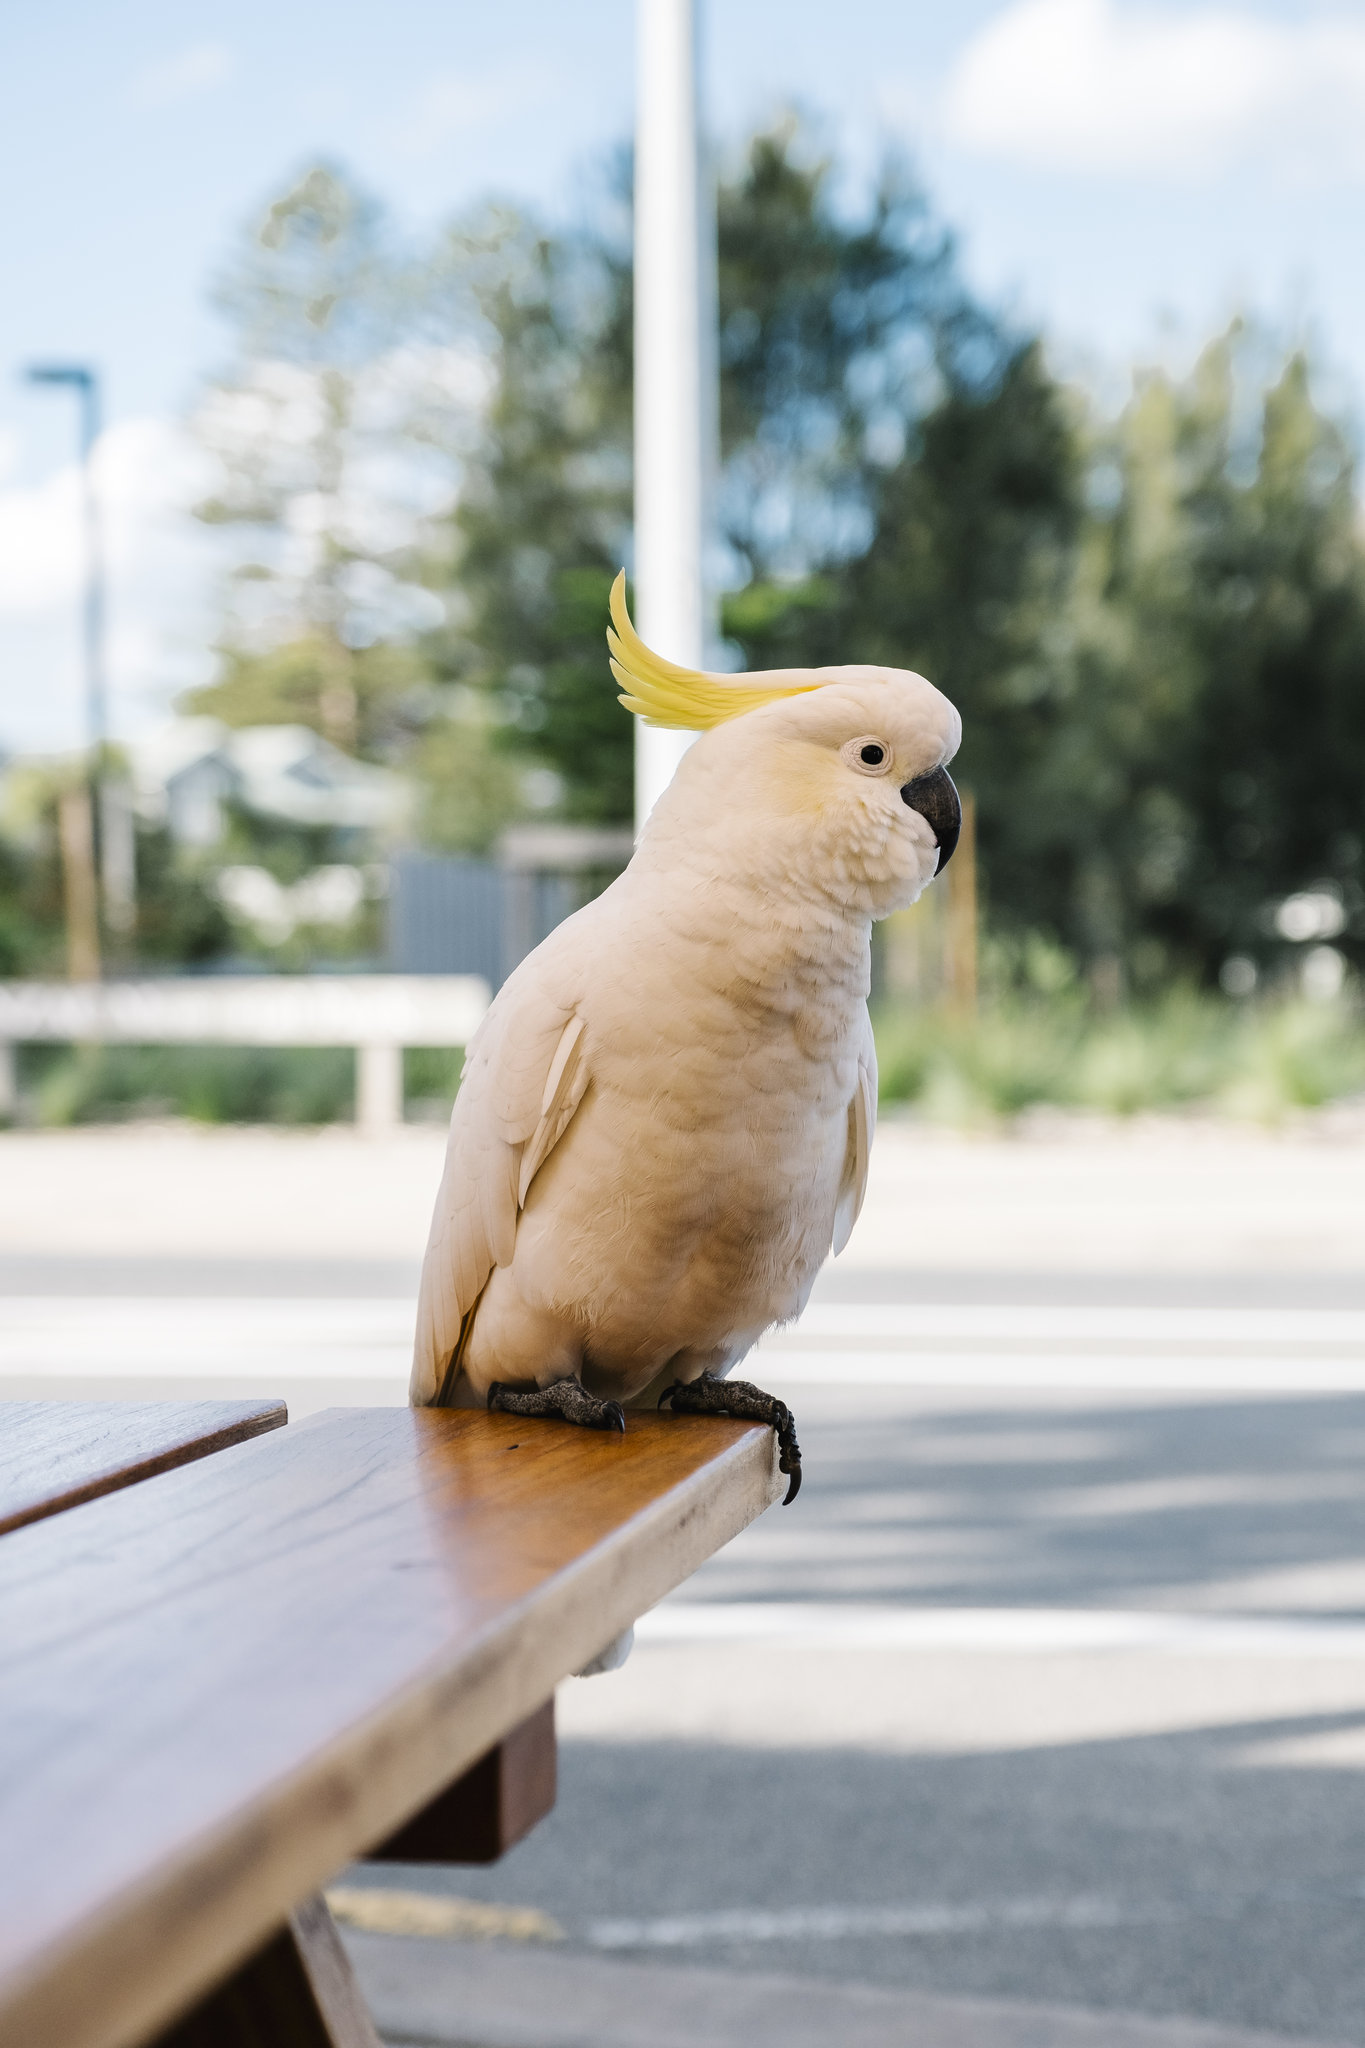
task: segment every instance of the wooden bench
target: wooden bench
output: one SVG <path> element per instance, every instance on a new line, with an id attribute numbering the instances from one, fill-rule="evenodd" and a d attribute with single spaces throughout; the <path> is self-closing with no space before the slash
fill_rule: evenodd
<path id="1" fill-rule="evenodd" d="M 0 1535 L 283 1425 L 287 1418 L 283 1402 L 47 1402 L 9 1402 L 0 1407 Z"/>
<path id="2" fill-rule="evenodd" d="M 553 1689 L 784 1491 L 770 1430 L 721 1418 L 633 1415 L 625 1437 L 473 1411 L 331 1410 L 16 1529 L 0 1542 L 0 2041 L 12 2048 L 376 2048 L 376 2038 L 318 1889 L 347 1862 L 375 1851 L 452 1859 L 496 1851 L 545 1804 Z"/>

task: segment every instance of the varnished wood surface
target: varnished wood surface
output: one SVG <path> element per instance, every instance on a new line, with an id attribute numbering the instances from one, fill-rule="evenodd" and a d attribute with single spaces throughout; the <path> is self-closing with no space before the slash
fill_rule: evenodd
<path id="1" fill-rule="evenodd" d="M 781 1492 L 771 1431 L 723 1418 L 632 1415 L 625 1436 L 477 1411 L 334 1410 L 10 1535 L 0 1546 L 0 2033 L 5 2048 L 122 2048 L 145 2039 L 254 1949 L 339 1867 L 388 1836 Z"/>
<path id="2" fill-rule="evenodd" d="M 0 1535 L 283 1425 L 288 1419 L 283 1401 L 124 1402 L 112 1401 L 0 1401 Z"/>

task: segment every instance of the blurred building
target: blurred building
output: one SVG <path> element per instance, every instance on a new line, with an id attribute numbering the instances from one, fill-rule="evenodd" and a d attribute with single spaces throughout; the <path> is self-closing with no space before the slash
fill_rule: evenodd
<path id="1" fill-rule="evenodd" d="M 410 807 L 409 784 L 394 771 L 354 760 L 305 725 L 270 725 L 232 729 L 211 718 L 178 720 L 130 749 L 137 811 L 146 822 L 165 825 L 176 844 L 209 851 L 224 838 L 229 807 L 235 806 L 261 820 L 340 833 L 361 840 L 374 836 L 391 839 L 402 830 Z"/>
<path id="2" fill-rule="evenodd" d="M 566 917 L 606 886 L 627 864 L 634 846 L 631 830 L 558 824 L 515 827 L 502 834 L 494 862 L 411 851 L 401 852 L 392 860 L 389 902 L 389 967 L 401 973 L 475 973 L 497 989 L 524 957 Z"/>

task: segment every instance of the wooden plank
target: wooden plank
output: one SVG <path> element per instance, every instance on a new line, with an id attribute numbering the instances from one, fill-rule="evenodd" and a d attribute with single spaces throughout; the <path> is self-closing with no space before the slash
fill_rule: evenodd
<path id="1" fill-rule="evenodd" d="M 384 1843 L 368 1851 L 367 1860 L 412 1863 L 458 1863 L 487 1864 L 498 1860 L 552 1810 L 557 1794 L 557 1750 L 553 1698 L 514 1729 Z"/>
<path id="2" fill-rule="evenodd" d="M 8 2048 L 122 2048 L 145 2039 L 248 1955 L 336 1870 L 391 1834 L 547 1698 L 559 1680 L 582 1665 L 783 1491 L 770 1430 L 722 1418 L 632 1414 L 625 1436 L 472 1411 L 335 1410 L 11 1535 L 0 1549 L 0 2038 Z"/>
<path id="3" fill-rule="evenodd" d="M 111 1401 L 21 1401 L 0 1403 L 0 1535 L 284 1425 L 288 1416 L 282 1401 L 125 1402 Z"/>

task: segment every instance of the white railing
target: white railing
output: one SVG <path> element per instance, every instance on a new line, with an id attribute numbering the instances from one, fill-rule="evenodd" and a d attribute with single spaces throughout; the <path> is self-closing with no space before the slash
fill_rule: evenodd
<path id="1" fill-rule="evenodd" d="M 16 1095 L 14 1048 L 19 1042 L 37 1042 L 299 1046 L 354 1046 L 357 1060 L 356 1123 L 371 1132 L 390 1128 L 402 1120 L 402 1051 L 405 1046 L 463 1046 L 475 1032 L 491 1000 L 489 985 L 481 977 L 457 975 L 408 976 L 379 974 L 176 978 L 79 983 L 0 982 L 0 1115 L 13 1115 Z"/>

